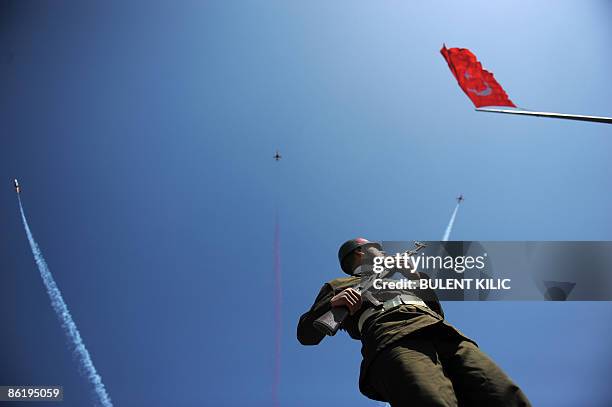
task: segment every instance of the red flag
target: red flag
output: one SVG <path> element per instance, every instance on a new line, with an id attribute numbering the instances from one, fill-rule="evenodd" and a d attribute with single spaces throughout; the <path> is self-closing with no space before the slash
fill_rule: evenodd
<path id="1" fill-rule="evenodd" d="M 505 91 L 494 78 L 493 74 L 483 69 L 481 64 L 470 50 L 463 48 L 453 48 L 447 49 L 445 45 L 440 51 L 447 62 L 451 71 L 457 80 L 459 85 L 477 108 L 485 106 L 505 106 L 516 107 L 513 102 L 509 99 Z"/>

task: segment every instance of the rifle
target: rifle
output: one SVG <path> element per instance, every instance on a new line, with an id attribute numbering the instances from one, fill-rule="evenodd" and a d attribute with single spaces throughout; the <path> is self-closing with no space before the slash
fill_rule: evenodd
<path id="1" fill-rule="evenodd" d="M 337 332 L 349 314 L 349 309 L 346 307 L 332 307 L 331 309 L 313 322 L 313 326 L 321 332 L 329 336 L 334 336 Z M 392 269 L 386 269 L 379 273 L 370 272 L 367 276 L 361 276 L 359 283 L 357 283 L 354 289 L 361 294 L 369 290 L 373 285 L 375 279 L 383 279 L 391 275 L 396 270 Z M 415 241 L 415 249 L 404 252 L 409 256 L 413 256 L 428 245 Z"/>

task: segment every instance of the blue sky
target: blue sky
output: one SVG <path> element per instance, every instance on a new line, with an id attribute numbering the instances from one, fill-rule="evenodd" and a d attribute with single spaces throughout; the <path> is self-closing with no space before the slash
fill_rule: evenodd
<path id="1" fill-rule="evenodd" d="M 496 77 L 517 105 L 530 109 L 611 116 L 610 46 L 612 7 L 607 1 L 444 2 L 286 1 L 76 2 L 4 1 L 0 7 L 0 116 L 2 127 L 0 170 L 6 186 L 0 190 L 2 262 L 0 305 L 5 328 L 2 337 L 0 383 L 64 385 L 66 406 L 90 405 L 90 388 L 76 370 L 34 264 L 19 219 L 11 178 L 18 177 L 29 222 L 110 394 L 117 406 L 270 406 L 274 351 L 272 243 L 275 209 L 280 213 L 283 289 L 282 405 L 375 406 L 356 391 L 360 345 L 341 334 L 312 349 L 299 346 L 294 336 L 298 316 L 309 307 L 322 283 L 340 275 L 336 257 L 338 245 L 356 234 L 379 240 L 440 239 L 458 193 L 466 195 L 451 238 L 458 240 L 611 240 L 612 126 L 477 113 L 457 85 L 439 51 L 442 45 L 470 48 Z M 611 396 L 606 378 L 611 374 L 611 303 L 506 303 L 445 303 L 447 318 L 470 336 L 513 377 L 537 406 L 609 405 Z M 278 164 L 271 158 L 278 147 L 285 158 Z"/>

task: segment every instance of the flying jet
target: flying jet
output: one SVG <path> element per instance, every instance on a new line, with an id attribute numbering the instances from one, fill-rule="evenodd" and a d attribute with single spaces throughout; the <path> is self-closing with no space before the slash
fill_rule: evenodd
<path id="1" fill-rule="evenodd" d="M 277 149 L 276 152 L 273 158 L 277 161 L 279 161 L 282 157 Z"/>
<path id="2" fill-rule="evenodd" d="M 16 193 L 20 194 L 20 187 L 17 179 L 14 179 L 14 186 Z"/>
<path id="3" fill-rule="evenodd" d="M 464 200 L 463 194 L 460 194 L 456 199 L 459 204 Z"/>

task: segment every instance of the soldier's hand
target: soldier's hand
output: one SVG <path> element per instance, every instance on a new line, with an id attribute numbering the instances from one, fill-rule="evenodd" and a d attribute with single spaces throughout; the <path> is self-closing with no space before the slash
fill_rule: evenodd
<path id="1" fill-rule="evenodd" d="M 330 301 L 332 307 L 339 307 L 343 306 L 348 308 L 351 315 L 360 309 L 362 302 L 361 294 L 353 288 L 349 288 L 344 290 L 332 298 Z"/>

